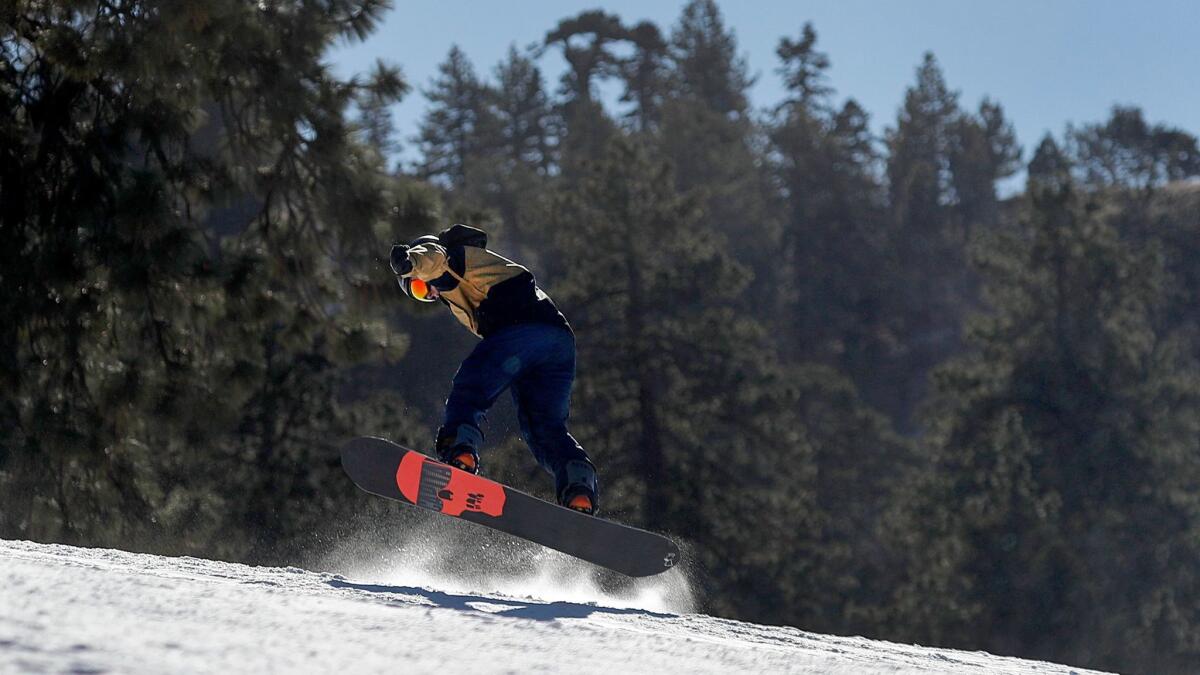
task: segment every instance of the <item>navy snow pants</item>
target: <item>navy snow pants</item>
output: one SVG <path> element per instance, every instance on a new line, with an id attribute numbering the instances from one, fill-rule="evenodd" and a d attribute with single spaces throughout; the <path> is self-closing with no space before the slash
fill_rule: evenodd
<path id="1" fill-rule="evenodd" d="M 571 391 L 575 375 L 576 353 L 574 335 L 563 327 L 539 323 L 524 323 L 505 327 L 483 338 L 458 369 L 446 404 L 444 421 L 438 437 L 453 437 L 453 445 L 465 443 L 478 450 L 483 438 L 481 429 L 486 413 L 505 389 L 510 387 L 516 407 L 522 436 L 539 464 L 554 476 L 560 489 L 563 479 L 563 467 L 569 460 L 591 460 L 567 428 Z"/>

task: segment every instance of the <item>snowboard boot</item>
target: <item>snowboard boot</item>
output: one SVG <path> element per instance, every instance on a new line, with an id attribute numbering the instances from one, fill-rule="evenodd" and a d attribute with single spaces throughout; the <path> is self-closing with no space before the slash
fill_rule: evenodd
<path id="1" fill-rule="evenodd" d="M 598 497 L 597 482 L 595 470 L 591 463 L 585 460 L 570 460 L 556 474 L 557 492 L 559 504 L 567 508 L 589 515 L 596 515 L 598 508 Z"/>
<path id="2" fill-rule="evenodd" d="M 474 444 L 464 441 L 463 435 L 460 430 L 452 432 L 440 431 L 435 444 L 436 455 L 439 461 L 472 474 L 480 474 L 480 460 L 478 452 Z"/>
<path id="3" fill-rule="evenodd" d="M 439 451 L 439 460 L 444 463 L 472 474 L 478 474 L 480 471 L 480 462 L 478 453 L 471 446 L 465 445 L 458 445 L 443 451 Z"/>

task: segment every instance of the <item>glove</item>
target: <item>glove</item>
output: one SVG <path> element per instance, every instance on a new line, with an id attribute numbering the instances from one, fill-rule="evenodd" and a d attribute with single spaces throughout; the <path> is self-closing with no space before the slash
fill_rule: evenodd
<path id="1" fill-rule="evenodd" d="M 396 276 L 404 276 L 411 273 L 413 266 L 407 255 L 409 246 L 402 244 L 397 244 L 392 247 L 390 255 L 390 266 Z"/>

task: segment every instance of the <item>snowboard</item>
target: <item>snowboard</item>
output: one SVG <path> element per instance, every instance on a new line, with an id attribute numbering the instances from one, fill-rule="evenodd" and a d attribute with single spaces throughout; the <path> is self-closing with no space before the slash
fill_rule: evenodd
<path id="1" fill-rule="evenodd" d="M 670 539 L 654 533 L 581 513 L 537 498 L 484 477 L 463 471 L 381 438 L 360 437 L 347 442 L 340 451 L 343 469 L 358 487 L 369 493 L 498 530 L 632 577 L 650 576 L 671 569 L 680 559 L 679 549 Z"/>

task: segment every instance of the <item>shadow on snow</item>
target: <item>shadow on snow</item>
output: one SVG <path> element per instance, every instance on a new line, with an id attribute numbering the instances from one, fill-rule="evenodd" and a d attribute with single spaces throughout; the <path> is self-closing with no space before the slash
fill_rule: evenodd
<path id="1" fill-rule="evenodd" d="M 471 595 L 454 594 L 416 587 L 355 583 L 340 579 L 326 581 L 330 587 L 384 594 L 397 594 L 409 596 L 421 596 L 438 607 L 462 611 L 545 621 L 572 618 L 585 618 L 595 613 L 619 615 L 640 615 L 659 618 L 671 617 L 675 615 L 634 608 L 617 608 L 561 601 L 550 602 L 526 601 Z M 498 610 L 485 610 L 475 607 L 472 603 L 482 603 L 492 607 L 501 606 L 507 608 Z"/>

